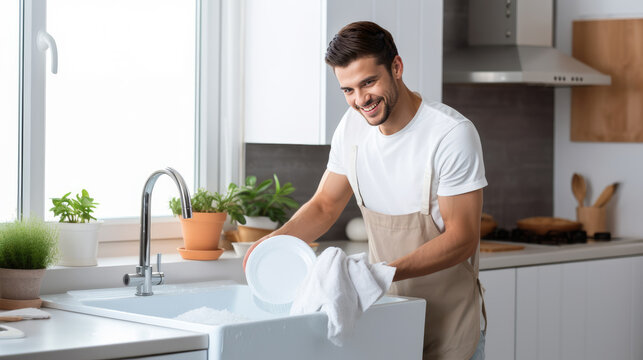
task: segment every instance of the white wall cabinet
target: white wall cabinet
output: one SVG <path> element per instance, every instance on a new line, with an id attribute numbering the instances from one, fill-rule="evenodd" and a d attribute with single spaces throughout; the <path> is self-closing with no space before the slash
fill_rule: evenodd
<path id="1" fill-rule="evenodd" d="M 410 89 L 419 92 L 429 101 L 441 101 L 442 65 L 442 0 L 357 0 L 353 1 L 333 0 L 300 1 L 295 0 L 246 0 L 244 12 L 244 59 L 243 102 L 245 126 L 244 131 L 244 141 L 252 143 L 316 144 L 329 144 L 336 126 L 348 106 L 332 71 L 323 61 L 328 43 L 341 27 L 353 21 L 364 20 L 375 21 L 393 34 L 405 67 L 403 78 Z"/>
<path id="2" fill-rule="evenodd" d="M 505 360 L 514 359 L 515 349 L 514 345 L 515 333 L 516 268 L 505 269 L 481 271 L 479 277 L 484 289 L 485 303 L 488 319 L 487 331 L 485 349 L 486 359 Z"/>

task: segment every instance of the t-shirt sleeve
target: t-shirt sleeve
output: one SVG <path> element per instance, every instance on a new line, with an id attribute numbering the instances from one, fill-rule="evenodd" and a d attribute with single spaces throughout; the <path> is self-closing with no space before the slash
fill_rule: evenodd
<path id="1" fill-rule="evenodd" d="M 345 162 L 345 130 L 348 117 L 349 109 L 342 118 L 333 135 L 331 143 L 331 147 L 329 155 L 329 159 L 327 165 L 327 170 L 340 175 L 347 175 L 347 170 Z"/>
<path id="2" fill-rule="evenodd" d="M 484 166 L 483 155 L 479 136 L 475 127 L 472 123 L 467 121 L 456 125 L 443 139 L 440 143 L 436 151 L 434 164 L 438 167 L 435 170 L 439 176 L 439 183 L 437 191 L 437 196 L 452 196 L 462 194 L 483 188 L 487 185 Z"/>

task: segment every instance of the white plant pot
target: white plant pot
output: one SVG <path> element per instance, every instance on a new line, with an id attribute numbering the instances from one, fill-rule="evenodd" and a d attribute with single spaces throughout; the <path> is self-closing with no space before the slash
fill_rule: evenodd
<path id="1" fill-rule="evenodd" d="M 245 227 L 250 227 L 262 229 L 273 230 L 277 229 L 279 222 L 271 221 L 269 217 L 265 216 L 244 216 L 246 221 Z"/>
<path id="2" fill-rule="evenodd" d="M 102 222 L 93 222 L 91 223 L 57 223 L 59 228 L 60 234 L 59 242 L 60 258 L 58 265 L 67 266 L 97 266 L 98 240 L 98 231 Z"/>

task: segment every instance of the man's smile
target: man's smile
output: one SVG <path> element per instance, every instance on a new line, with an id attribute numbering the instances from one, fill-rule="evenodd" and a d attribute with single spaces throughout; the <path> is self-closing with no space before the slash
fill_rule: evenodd
<path id="1" fill-rule="evenodd" d="M 382 99 L 380 99 L 368 106 L 364 107 L 361 107 L 360 105 L 360 109 L 368 115 L 370 115 L 374 113 L 379 107 L 379 105 L 382 101 Z"/>

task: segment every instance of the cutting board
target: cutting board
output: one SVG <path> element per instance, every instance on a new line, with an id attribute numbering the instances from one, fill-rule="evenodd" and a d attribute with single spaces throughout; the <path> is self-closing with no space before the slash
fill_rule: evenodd
<path id="1" fill-rule="evenodd" d="M 496 243 L 484 241 L 481 241 L 480 246 L 480 252 L 491 252 L 512 251 L 521 250 L 526 247 L 522 245 L 504 244 Z"/>
<path id="2" fill-rule="evenodd" d="M 572 87 L 571 106 L 571 126 L 570 137 L 572 141 L 615 142 L 643 142 L 643 92 L 640 87 L 643 82 L 643 19 L 630 19 L 579 20 L 573 22 L 573 43 L 572 56 L 603 73 L 610 75 L 613 83 L 609 86 L 582 86 Z"/>

